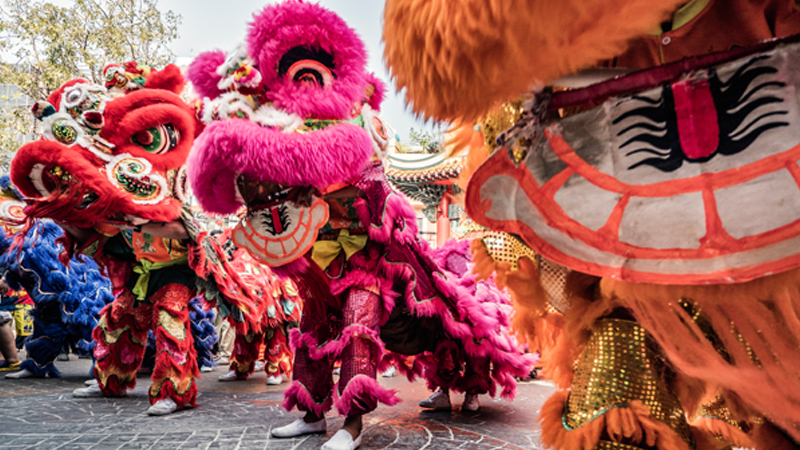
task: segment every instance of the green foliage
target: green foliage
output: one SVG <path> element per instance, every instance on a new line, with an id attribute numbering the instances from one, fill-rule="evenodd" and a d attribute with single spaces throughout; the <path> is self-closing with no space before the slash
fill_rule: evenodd
<path id="1" fill-rule="evenodd" d="M 15 60 L 0 63 L 0 79 L 4 83 L 16 85 L 22 92 L 35 100 L 43 99 L 67 80 L 90 75 L 92 82 L 102 82 L 102 68 L 108 64 L 135 60 L 141 63 L 162 66 L 175 59 L 167 45 L 178 36 L 177 29 L 181 17 L 170 11 L 163 13 L 157 9 L 158 0 L 76 0 L 71 7 L 62 7 L 41 1 L 21 0 L 4 0 L 0 11 L 0 45 L 4 53 L 13 55 Z"/>
<path id="2" fill-rule="evenodd" d="M 412 145 L 422 147 L 424 153 L 437 153 L 441 150 L 442 144 L 442 137 L 428 131 L 420 130 L 416 130 L 412 127 L 409 132 L 409 140 Z"/>
<path id="3" fill-rule="evenodd" d="M 2 109 L 0 115 L 0 172 L 8 172 L 9 163 L 14 153 L 25 141 L 29 139 L 33 131 L 33 118 L 28 109 L 24 107 L 8 107 Z"/>
<path id="4" fill-rule="evenodd" d="M 167 45 L 178 37 L 177 28 L 182 18 L 171 11 L 161 12 L 158 8 L 158 0 L 75 0 L 70 7 L 62 7 L 39 0 L 0 0 L 0 50 L 4 59 L 0 64 L 0 84 L 15 86 L 33 101 L 42 100 L 68 80 L 89 77 L 94 83 L 103 84 L 102 70 L 107 64 L 131 61 L 158 66 L 162 66 L 172 61 L 174 57 Z M 32 121 L 22 117 L 21 108 L 9 107 L 4 100 L 0 105 L 0 152 L 5 152 L 8 146 L 17 146 L 20 129 L 29 134 L 33 129 Z M 5 158 L 5 153 L 0 153 L 0 158 Z"/>

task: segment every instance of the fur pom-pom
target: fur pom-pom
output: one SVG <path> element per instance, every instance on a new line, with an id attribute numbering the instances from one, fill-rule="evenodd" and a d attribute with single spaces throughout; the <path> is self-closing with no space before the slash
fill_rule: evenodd
<path id="1" fill-rule="evenodd" d="M 216 50 L 202 53 L 192 61 L 187 70 L 187 78 L 191 83 L 194 90 L 200 97 L 213 99 L 224 93 L 217 87 L 221 77 L 217 72 L 217 68 L 225 62 L 226 53 L 220 50 Z"/>

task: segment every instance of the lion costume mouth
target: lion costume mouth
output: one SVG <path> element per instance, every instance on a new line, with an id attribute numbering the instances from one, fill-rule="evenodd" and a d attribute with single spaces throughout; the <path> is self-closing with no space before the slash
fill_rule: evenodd
<path id="1" fill-rule="evenodd" d="M 107 221 L 137 225 L 148 222 L 168 222 L 178 219 L 187 192 L 185 162 L 197 131 L 198 123 L 191 108 L 177 95 L 183 88 L 183 78 L 177 66 L 169 65 L 162 70 L 148 69 L 148 76 L 140 78 L 146 86 L 138 84 L 122 92 L 113 92 L 84 80 L 71 80 L 33 107 L 33 115 L 42 123 L 43 139 L 25 144 L 16 153 L 11 166 L 11 180 L 27 199 L 26 215 L 31 218 L 48 218 L 79 226 L 88 226 Z"/>
<path id="2" fill-rule="evenodd" d="M 305 186 L 289 186 L 268 182 L 262 182 L 240 175 L 237 179 L 237 188 L 243 201 L 247 207 L 247 214 L 233 231 L 233 239 L 237 246 L 247 248 L 249 252 L 269 265 L 277 266 L 286 264 L 304 255 L 314 244 L 319 230 L 328 220 L 328 206 L 322 199 L 315 195 L 316 189 Z"/>

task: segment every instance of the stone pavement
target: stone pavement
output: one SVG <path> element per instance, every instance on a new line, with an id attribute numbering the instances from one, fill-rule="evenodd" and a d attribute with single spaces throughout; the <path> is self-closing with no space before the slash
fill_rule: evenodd
<path id="1" fill-rule="evenodd" d="M 296 410 L 288 414 L 279 407 L 285 386 L 265 386 L 265 373 L 258 373 L 246 381 L 221 383 L 215 379 L 224 371 L 219 367 L 199 380 L 198 408 L 179 412 L 165 417 L 146 416 L 148 376 L 140 376 L 138 387 L 125 398 L 107 399 L 72 399 L 71 390 L 82 386 L 89 368 L 89 360 L 78 360 L 72 355 L 70 362 L 56 362 L 62 373 L 62 379 L 0 380 L 0 449 L 68 450 L 155 449 L 317 449 L 342 426 L 343 418 L 331 414 L 328 419 L 328 435 L 314 435 L 293 439 L 276 439 L 268 437 L 271 428 L 284 425 L 301 416 Z M 380 378 L 383 384 L 398 391 L 403 402 L 394 407 L 381 406 L 366 417 L 361 449 L 539 449 L 539 428 L 535 418 L 543 402 L 555 389 L 550 385 L 539 380 L 520 384 L 515 402 L 510 402 L 481 397 L 481 409 L 475 413 L 459 412 L 462 395 L 453 396 L 454 412 L 426 412 L 417 407 L 417 403 L 430 395 L 422 382 L 409 383 L 405 377 Z"/>

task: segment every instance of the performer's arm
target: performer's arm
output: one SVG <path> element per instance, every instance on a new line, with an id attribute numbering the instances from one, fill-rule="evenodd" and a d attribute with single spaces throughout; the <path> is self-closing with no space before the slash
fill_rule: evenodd
<path id="1" fill-rule="evenodd" d="M 123 229 L 132 229 L 155 236 L 169 239 L 186 240 L 191 238 L 184 224 L 180 219 L 172 222 L 163 222 L 147 223 L 137 227 L 119 227 Z"/>
<path id="2" fill-rule="evenodd" d="M 72 225 L 67 224 L 63 222 L 57 221 L 56 222 L 65 232 L 70 234 L 75 241 L 79 244 L 83 244 L 90 240 L 95 234 L 96 230 L 92 228 L 83 228 Z"/>

